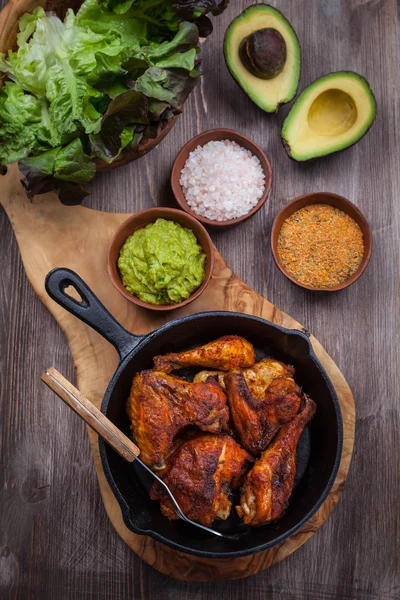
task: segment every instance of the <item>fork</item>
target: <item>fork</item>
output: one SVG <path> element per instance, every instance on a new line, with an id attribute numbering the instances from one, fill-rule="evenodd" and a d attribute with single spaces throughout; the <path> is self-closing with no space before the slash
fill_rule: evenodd
<path id="1" fill-rule="evenodd" d="M 79 416 L 123 458 L 128 462 L 132 463 L 136 460 L 166 491 L 174 506 L 177 515 L 184 521 L 193 526 L 219 537 L 226 538 L 237 537 L 224 534 L 205 526 L 190 519 L 184 514 L 170 489 L 165 482 L 152 471 L 139 457 L 140 449 L 122 432 L 102 413 L 76 388 L 53 367 L 49 367 L 42 375 L 41 378 L 44 383 Z"/>

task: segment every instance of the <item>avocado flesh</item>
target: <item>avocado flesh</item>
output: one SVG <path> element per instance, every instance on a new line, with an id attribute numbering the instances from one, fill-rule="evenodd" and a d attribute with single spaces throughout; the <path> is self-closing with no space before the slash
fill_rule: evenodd
<path id="1" fill-rule="evenodd" d="M 368 83 L 362 76 L 356 73 L 343 71 L 330 74 L 318 79 L 303 91 L 291 109 L 283 125 L 282 134 L 283 143 L 290 157 L 298 161 L 304 161 L 339 151 L 348 147 L 359 141 L 371 126 L 374 121 L 376 113 L 376 101 Z"/>
<path id="2" fill-rule="evenodd" d="M 224 47 L 224 53 L 227 66 L 233 77 L 255 104 L 267 112 L 275 112 L 280 104 L 291 101 L 296 93 L 300 76 L 300 46 L 295 32 L 285 17 L 277 10 L 270 5 L 258 4 L 248 8 L 232 21 L 225 34 Z M 287 56 L 283 69 L 276 77 L 267 80 L 257 77 L 247 70 L 240 59 L 239 50 L 242 41 L 253 32 L 265 28 L 273 28 L 280 32 L 286 42 Z"/>

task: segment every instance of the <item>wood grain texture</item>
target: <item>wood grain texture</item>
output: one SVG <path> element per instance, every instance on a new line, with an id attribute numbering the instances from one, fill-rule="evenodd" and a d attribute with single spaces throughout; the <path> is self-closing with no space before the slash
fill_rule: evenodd
<path id="1" fill-rule="evenodd" d="M 212 279 L 202 295 L 190 304 L 176 310 L 172 314 L 147 311 L 131 303 L 113 290 L 107 271 L 107 249 L 116 229 L 126 218 L 126 214 L 112 214 L 79 207 L 66 207 L 55 201 L 54 195 L 49 194 L 36 197 L 32 203 L 28 201 L 20 184 L 20 175 L 15 164 L 3 179 L 1 202 L 9 217 L 16 235 L 26 273 L 36 293 L 58 322 L 67 337 L 74 363 L 82 402 L 82 393 L 98 408 L 116 365 L 116 352 L 101 336 L 51 300 L 44 290 L 45 275 L 55 267 L 67 267 L 78 273 L 124 327 L 134 333 L 147 333 L 168 320 L 187 314 L 210 310 L 229 310 L 253 314 L 289 328 L 302 328 L 296 321 L 256 293 L 233 273 L 217 252 Z M 341 407 L 343 422 L 343 452 L 338 474 L 328 497 L 319 511 L 291 538 L 267 551 L 240 559 L 218 560 L 202 559 L 176 552 L 152 539 L 133 534 L 124 525 L 120 509 L 105 478 L 99 455 L 98 440 L 94 430 L 87 428 L 101 492 L 107 513 L 116 530 L 129 547 L 145 561 L 161 572 L 177 579 L 199 581 L 233 579 L 253 575 L 287 557 L 312 536 L 325 522 L 339 499 L 349 469 L 354 443 L 355 413 L 354 399 L 343 376 L 317 340 L 311 336 L 313 348 L 326 370 L 336 390 Z M 93 255 L 93 249 L 97 245 L 100 251 Z M 66 382 L 67 389 L 72 384 Z"/>
<path id="2" fill-rule="evenodd" d="M 288 108 L 283 108 L 278 115 L 264 115 L 235 87 L 221 59 L 223 33 L 230 20 L 249 3 L 244 0 L 232 0 L 229 9 L 215 21 L 215 32 L 205 44 L 203 62 L 204 78 L 187 103 L 177 125 L 160 146 L 138 162 L 98 176 L 84 205 L 97 209 L 127 212 L 173 203 L 168 184 L 169 172 L 178 149 L 192 136 L 210 127 L 232 127 L 250 136 L 264 149 L 273 166 L 274 182 L 269 201 L 261 212 L 240 227 L 211 234 L 220 252 L 239 277 L 314 332 L 342 370 L 355 395 L 357 406 L 357 435 L 352 466 L 341 501 L 326 525 L 292 556 L 253 578 L 223 583 L 184 583 L 165 577 L 134 556 L 128 547 L 115 535 L 103 508 L 84 428 L 38 379 L 44 367 L 54 363 L 71 381 L 74 377 L 69 349 L 57 325 L 37 300 L 27 281 L 6 214 L 0 216 L 2 263 L 0 318 L 1 343 L 0 460 L 1 491 L 0 496 L 0 596 L 6 598 L 66 600 L 96 599 L 235 600 L 249 599 L 295 600 L 394 600 L 400 596 L 399 454 L 398 443 L 400 429 L 398 400 L 400 361 L 398 352 L 400 301 L 398 190 L 400 186 L 398 135 L 400 82 L 398 66 L 400 62 L 399 9 L 396 0 L 288 0 L 272 1 L 293 23 L 303 48 L 302 88 L 319 76 L 336 69 L 353 69 L 368 77 L 378 101 L 377 121 L 366 138 L 348 151 L 302 166 L 288 160 L 279 140 L 280 127 Z M 272 219 L 288 198 L 316 190 L 332 191 L 348 197 L 364 212 L 374 232 L 374 252 L 370 265 L 360 281 L 346 291 L 327 296 L 304 291 L 292 285 L 277 271 L 268 247 Z"/>
<path id="3" fill-rule="evenodd" d="M 41 376 L 42 381 L 92 429 L 101 437 L 125 460 L 132 463 L 140 453 L 140 449 L 124 434 L 87 398 L 60 373 L 53 367 L 49 367 Z"/>

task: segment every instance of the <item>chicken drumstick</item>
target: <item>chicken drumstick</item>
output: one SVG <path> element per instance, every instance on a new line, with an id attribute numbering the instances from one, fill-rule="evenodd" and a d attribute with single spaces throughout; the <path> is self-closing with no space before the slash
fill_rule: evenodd
<path id="1" fill-rule="evenodd" d="M 177 353 L 172 353 L 154 357 L 154 363 L 155 367 L 158 371 L 162 371 L 168 373 L 176 369 L 193 366 L 207 367 L 227 371 L 234 367 L 248 367 L 254 365 L 255 359 L 255 355 L 253 345 L 242 337 L 231 335 L 220 338 L 207 344 L 185 352 Z"/>
<path id="2" fill-rule="evenodd" d="M 242 492 L 240 505 L 235 508 L 245 524 L 252 526 L 259 526 L 280 519 L 286 510 L 293 488 L 296 470 L 296 448 L 303 429 L 315 413 L 316 405 L 310 398 L 306 397 L 303 409 L 297 414 L 293 420 L 282 426 L 279 432 L 272 443 L 257 461 L 252 469 L 247 475 Z"/>

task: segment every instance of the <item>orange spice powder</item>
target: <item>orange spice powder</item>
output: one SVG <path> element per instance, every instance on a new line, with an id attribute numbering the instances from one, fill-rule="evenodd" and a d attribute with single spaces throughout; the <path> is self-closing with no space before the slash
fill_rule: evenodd
<path id="1" fill-rule="evenodd" d="M 330 287 L 338 285 L 347 279 L 358 269 L 364 254 L 364 247 L 362 231 L 357 223 L 346 213 L 330 205 L 321 204 L 307 205 L 287 218 L 282 225 L 278 238 L 278 255 L 284 267 L 299 283 L 314 287 Z"/>

